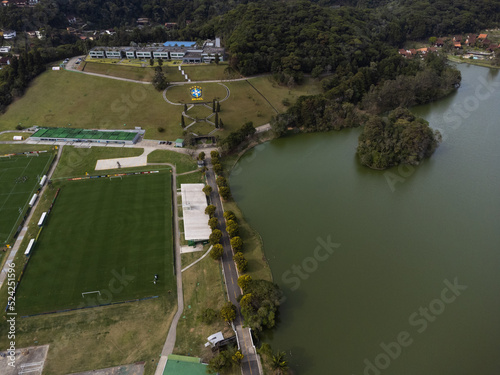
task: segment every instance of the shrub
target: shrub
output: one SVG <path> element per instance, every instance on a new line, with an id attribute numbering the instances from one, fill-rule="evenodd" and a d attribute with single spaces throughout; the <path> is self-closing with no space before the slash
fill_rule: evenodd
<path id="1" fill-rule="evenodd" d="M 166 130 L 162 127 L 157 127 L 157 131 L 160 133 L 162 133 Z"/>
<path id="2" fill-rule="evenodd" d="M 215 151 L 211 151 L 210 156 L 211 154 L 211 158 L 218 158 L 220 157 L 219 152 L 214 150 Z"/>

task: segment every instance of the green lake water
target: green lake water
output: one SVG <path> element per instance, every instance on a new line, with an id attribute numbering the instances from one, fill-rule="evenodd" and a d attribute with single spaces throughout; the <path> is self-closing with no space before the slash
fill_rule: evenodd
<path id="1" fill-rule="evenodd" d="M 380 375 L 498 375 L 500 371 L 500 168 L 500 73 L 482 67 L 459 65 L 463 79 L 461 88 L 454 94 L 438 102 L 413 109 L 415 113 L 427 119 L 433 128 L 441 129 L 444 140 L 433 156 L 417 167 L 394 168 L 387 171 L 374 171 L 359 165 L 355 152 L 360 129 L 317 134 L 304 134 L 276 140 L 259 146 L 245 155 L 234 169 L 230 179 L 233 194 L 248 221 L 262 236 L 275 282 L 283 289 L 286 299 L 283 303 L 277 329 L 264 338 L 277 350 L 285 351 L 295 374 Z"/>

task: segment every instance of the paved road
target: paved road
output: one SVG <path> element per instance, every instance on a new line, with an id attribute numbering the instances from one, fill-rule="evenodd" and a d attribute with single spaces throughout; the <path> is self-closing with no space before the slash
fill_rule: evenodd
<path id="1" fill-rule="evenodd" d="M 175 165 L 167 164 L 163 164 L 172 167 L 172 182 L 173 200 L 174 226 L 174 240 L 175 262 L 175 270 L 177 286 L 177 292 L 178 304 L 177 311 L 174 317 L 169 330 L 155 374 L 156 375 L 161 375 L 164 370 L 168 355 L 172 353 L 175 346 L 176 336 L 176 330 L 178 322 L 183 312 L 184 308 L 182 278 L 181 265 L 180 242 L 178 213 L 177 190 L 176 177 L 177 177 Z"/>
<path id="2" fill-rule="evenodd" d="M 36 202 L 32 208 L 24 224 L 24 226 L 20 232 L 4 264 L 4 266 L 0 274 L 0 288 L 1 288 L 6 278 L 7 274 L 7 270 L 10 263 L 12 263 L 15 257 L 23 239 L 28 229 L 28 225 L 30 222 L 38 204 L 41 201 L 38 198 Z M 56 168 L 61 156 L 63 147 L 62 146 L 58 148 L 58 152 L 54 161 L 50 169 L 47 174 L 47 180 L 50 180 L 51 177 Z M 48 184 L 45 184 L 40 192 L 39 196 L 40 198 L 47 188 Z"/>
<path id="3" fill-rule="evenodd" d="M 212 191 L 210 195 L 210 200 L 212 204 L 216 206 L 215 215 L 219 222 L 219 228 L 222 232 L 222 236 L 221 243 L 224 248 L 224 253 L 222 258 L 222 262 L 228 296 L 229 300 L 238 308 L 237 318 L 233 323 L 236 329 L 240 349 L 244 357 L 242 364 L 242 375 L 256 375 L 261 374 L 260 367 L 260 362 L 253 344 L 249 328 L 243 328 L 243 321 L 237 297 L 242 293 L 237 283 L 239 275 L 234 262 L 232 258 L 233 254 L 230 245 L 229 237 L 225 228 L 225 221 L 223 215 L 224 212 L 218 191 L 215 179 L 215 174 L 212 167 L 211 160 L 207 158 L 207 165 L 208 169 L 206 173 L 207 183 L 212 187 Z"/>

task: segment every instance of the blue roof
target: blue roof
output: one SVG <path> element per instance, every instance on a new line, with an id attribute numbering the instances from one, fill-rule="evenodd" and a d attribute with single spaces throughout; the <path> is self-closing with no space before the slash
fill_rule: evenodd
<path id="1" fill-rule="evenodd" d="M 163 44 L 163 45 L 167 47 L 170 46 L 178 46 L 191 47 L 195 45 L 196 43 L 197 42 L 187 41 L 168 41 Z"/>

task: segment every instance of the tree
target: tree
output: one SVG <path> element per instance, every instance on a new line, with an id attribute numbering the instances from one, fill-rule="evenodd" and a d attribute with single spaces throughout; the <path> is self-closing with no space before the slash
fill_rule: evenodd
<path id="1" fill-rule="evenodd" d="M 161 69 L 160 67 L 159 69 L 155 69 L 155 73 L 153 79 L 152 78 L 152 83 L 156 90 L 161 91 L 165 89 L 170 85 Z"/>
<path id="2" fill-rule="evenodd" d="M 218 221 L 216 217 L 213 217 L 209 219 L 208 223 L 212 230 L 216 229 L 218 225 Z"/>
<path id="3" fill-rule="evenodd" d="M 237 267 L 239 272 L 245 272 L 247 268 L 248 264 L 248 262 L 244 256 L 243 254 L 244 253 L 238 252 L 233 255 L 233 259 L 236 264 Z"/>
<path id="4" fill-rule="evenodd" d="M 183 115 L 181 115 L 181 127 L 184 128 L 185 128 L 186 124 L 185 126 L 185 120 Z"/>
<path id="5" fill-rule="evenodd" d="M 224 125 L 222 120 L 220 117 L 219 122 L 219 129 L 223 129 L 224 127 Z"/>
<path id="6" fill-rule="evenodd" d="M 229 186 L 228 185 L 226 178 L 223 176 L 218 176 L 216 179 L 217 186 L 221 187 L 225 186 Z"/>
<path id="7" fill-rule="evenodd" d="M 212 159 L 215 158 L 219 159 L 218 158 L 220 157 L 219 152 L 214 150 L 213 152 L 212 150 L 210 154 Z"/>
<path id="8" fill-rule="evenodd" d="M 272 355 L 271 358 L 271 367 L 274 371 L 277 374 L 281 375 L 286 373 L 288 369 L 288 364 L 286 360 L 285 353 L 286 352 L 276 352 L 278 353 Z"/>
<path id="9" fill-rule="evenodd" d="M 220 103 L 221 102 L 217 101 L 216 106 L 216 112 L 220 112 Z"/>
<path id="10" fill-rule="evenodd" d="M 214 123 L 215 121 L 215 127 L 218 128 L 219 126 L 219 119 L 218 112 L 215 112 L 215 118 Z"/>
<path id="11" fill-rule="evenodd" d="M 220 316 L 228 323 L 233 321 L 236 317 L 236 307 L 230 302 L 226 302 L 220 311 Z"/>
<path id="12" fill-rule="evenodd" d="M 187 104 L 185 102 L 184 107 L 184 112 L 186 113 L 188 110 Z"/>
<path id="13" fill-rule="evenodd" d="M 229 240 L 232 248 L 234 252 L 239 252 L 242 250 L 243 246 L 243 242 L 240 236 L 235 236 Z"/>
<path id="14" fill-rule="evenodd" d="M 212 107 L 213 112 L 216 112 L 216 100 L 214 97 L 213 102 L 213 109 Z"/>
<path id="15" fill-rule="evenodd" d="M 239 232 L 239 227 L 237 223 L 235 221 L 229 220 L 226 225 L 226 230 L 228 233 L 229 237 L 233 237 L 238 236 Z"/>
<path id="16" fill-rule="evenodd" d="M 233 221 L 237 222 L 237 220 L 236 216 L 232 211 L 228 210 L 224 212 L 223 215 L 224 218 L 229 221 L 229 220 L 233 220 Z"/>
<path id="17" fill-rule="evenodd" d="M 222 173 L 223 169 L 221 164 L 219 163 L 213 165 L 214 172 L 218 175 L 220 175 Z"/>
<path id="18" fill-rule="evenodd" d="M 237 282 L 239 287 L 243 290 L 243 292 L 247 289 L 249 284 L 252 280 L 251 276 L 247 274 L 243 275 L 242 275 L 239 277 Z M 241 305 L 241 302 L 240 303 Z"/>
<path id="19" fill-rule="evenodd" d="M 222 236 L 222 232 L 218 229 L 214 229 L 211 234 L 210 233 L 209 240 L 210 244 L 214 245 L 219 244 Z"/>
<path id="20" fill-rule="evenodd" d="M 436 44 L 437 38 L 438 37 L 433 36 L 429 38 L 429 42 L 431 46 L 434 46 Z"/>
<path id="21" fill-rule="evenodd" d="M 214 245 L 213 245 L 210 255 L 214 260 L 218 260 L 222 257 L 224 250 L 222 245 L 220 244 L 216 244 Z"/>
<path id="22" fill-rule="evenodd" d="M 205 160 L 205 154 L 203 151 L 199 153 L 197 159 L 200 160 Z"/>
<path id="23" fill-rule="evenodd" d="M 163 62 L 162 58 L 158 58 L 157 60 L 159 68 L 160 67 L 161 68 L 163 64 Z"/>
<path id="24" fill-rule="evenodd" d="M 231 198 L 231 192 L 229 188 L 230 187 L 224 186 L 219 188 L 219 193 L 221 197 L 225 200 L 227 200 Z"/>
<path id="25" fill-rule="evenodd" d="M 209 185 L 205 185 L 203 189 L 202 189 L 204 193 L 208 196 L 209 196 L 212 191 L 212 187 Z"/>
<path id="26" fill-rule="evenodd" d="M 205 209 L 205 214 L 209 215 L 209 217 L 213 217 L 216 209 L 217 208 L 213 205 L 208 205 Z"/>
<path id="27" fill-rule="evenodd" d="M 220 61 L 220 57 L 218 53 L 216 53 L 215 56 L 214 61 L 216 65 L 218 65 Z"/>
<path id="28" fill-rule="evenodd" d="M 151 67 L 154 66 L 154 58 L 150 58 L 150 61 L 149 62 Z"/>

